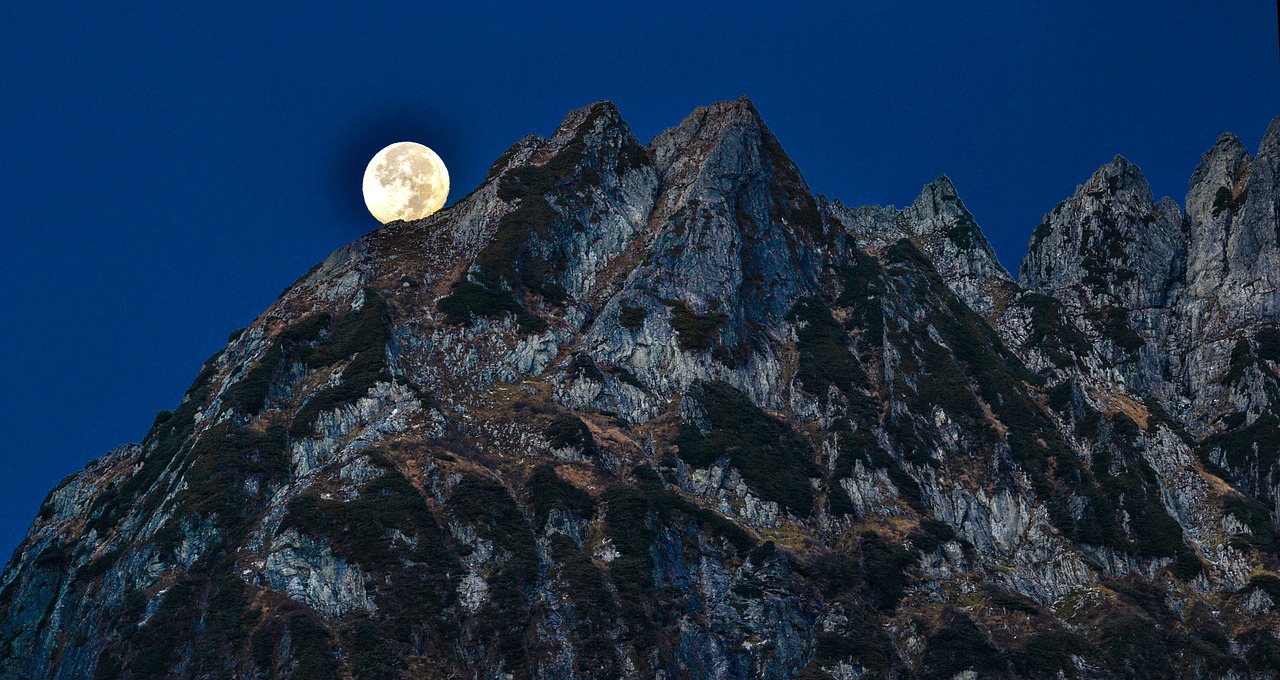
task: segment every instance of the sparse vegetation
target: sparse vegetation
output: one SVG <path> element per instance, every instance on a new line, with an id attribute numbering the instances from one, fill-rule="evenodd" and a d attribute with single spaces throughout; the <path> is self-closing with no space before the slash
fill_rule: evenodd
<path id="1" fill-rule="evenodd" d="M 1147 618 L 1135 615 L 1120 615 L 1103 621 L 1098 636 L 1102 656 L 1111 670 L 1126 677 L 1137 678 L 1166 678 L 1175 677 L 1170 661 L 1165 651 L 1166 647 L 1156 626 Z"/>
<path id="2" fill-rule="evenodd" d="M 1045 217 L 1033 232 L 1028 251 L 1033 252 L 1037 251 L 1040 246 L 1046 238 L 1048 238 L 1052 231 L 1048 216 Z M 1055 213 L 1058 211 L 1055 208 Z"/>
<path id="3" fill-rule="evenodd" d="M 589 428 L 579 417 L 570 413 L 562 413 L 557 415 L 547 427 L 544 433 L 547 439 L 553 448 L 571 448 L 576 449 L 586 455 L 594 454 L 596 447 L 595 442 Z"/>
<path id="4" fill-rule="evenodd" d="M 338 320 L 331 334 L 318 343 L 309 358 L 313 367 L 331 366 L 343 361 L 347 361 L 342 371 L 342 379 L 338 384 L 322 389 L 311 395 L 295 415 L 289 429 L 290 434 L 295 437 L 311 435 L 315 420 L 324 412 L 346 403 L 352 403 L 364 395 L 379 381 L 392 381 L 386 362 L 386 345 L 390 338 L 386 303 L 375 291 L 366 288 L 364 305 L 359 309 Z"/>
<path id="5" fill-rule="evenodd" d="M 527 483 L 529 503 L 534 511 L 535 525 L 540 528 L 544 525 L 551 511 L 556 510 L 568 513 L 582 519 L 592 519 L 595 514 L 596 501 L 589 493 L 562 479 L 550 464 L 541 464 L 534 468 Z"/>
<path id="6" fill-rule="evenodd" d="M 94 500 L 87 513 L 88 527 L 103 535 L 114 527 L 140 502 L 143 511 L 153 510 L 160 494 L 150 493 L 160 477 L 184 448 L 193 432 L 195 415 L 204 407 L 210 383 L 216 370 L 215 356 L 207 360 L 177 409 L 163 418 L 159 415 L 143 442 L 140 469 L 113 487 L 109 487 Z"/>
<path id="7" fill-rule="evenodd" d="M 1257 349 L 1257 356 L 1261 359 L 1272 362 L 1280 362 L 1280 326 L 1272 324 L 1261 327 L 1254 337 Z"/>
<path id="8" fill-rule="evenodd" d="M 842 267 L 838 272 L 844 288 L 836 304 L 851 310 L 852 315 L 846 323 L 846 329 L 859 329 L 859 356 L 865 361 L 868 357 L 867 352 L 868 348 L 881 346 L 885 329 L 884 315 L 881 300 L 885 291 L 884 274 L 878 262 L 855 246 L 851 253 L 853 264 Z"/>
<path id="9" fill-rule="evenodd" d="M 921 677 L 926 678 L 949 679 L 958 674 L 971 669 L 981 676 L 1005 670 L 1002 657 L 969 617 L 958 610 L 951 610 L 940 629 L 929 637 L 921 658 Z"/>
<path id="10" fill-rule="evenodd" d="M 1274 673 L 1280 666 L 1280 640 L 1277 640 L 1275 633 L 1267 628 L 1262 627 L 1249 630 L 1240 635 L 1239 639 L 1246 644 L 1250 645 L 1245 657 L 1249 669 L 1256 673 Z"/>
<path id="11" fill-rule="evenodd" d="M 1280 538 L 1270 511 L 1266 504 L 1238 493 L 1230 493 L 1223 500 L 1223 510 L 1247 526 L 1251 533 L 1247 534 L 1237 534 L 1231 538 L 1234 543 L 1243 544 L 1243 547 L 1255 549 L 1280 556 Z M 1280 598 L 1275 599 L 1280 604 Z"/>
<path id="12" fill-rule="evenodd" d="M 942 544 L 951 541 L 956 540 L 957 536 L 951 526 L 945 522 L 929 518 L 921 519 L 920 526 L 910 533 L 910 538 L 912 545 L 925 554 L 932 553 Z"/>
<path id="13" fill-rule="evenodd" d="M 744 395 L 725 382 L 697 383 L 689 393 L 703 408 L 710 431 L 703 435 L 693 424 L 684 423 L 673 442 L 678 448 L 680 457 L 694 467 L 707 467 L 723 456 L 727 456 L 733 466 L 739 470 L 748 486 L 763 499 L 776 502 L 800 516 L 809 516 L 813 507 L 813 493 L 808 478 L 820 476 L 809 445 L 787 424 L 770 416 L 757 407 Z"/>
<path id="14" fill-rule="evenodd" d="M 605 377 L 592 357 L 588 354 L 580 352 L 574 355 L 570 367 L 570 374 L 576 378 L 583 378 L 597 382 L 604 383 Z"/>
<path id="15" fill-rule="evenodd" d="M 271 387 L 282 367 L 289 361 L 309 361 L 313 352 L 313 344 L 321 333 L 327 328 L 332 319 L 328 313 L 321 312 L 307 315 L 292 326 L 280 332 L 276 339 L 266 350 L 256 365 L 245 373 L 226 391 L 226 398 L 229 404 L 250 416 L 257 416 L 265 406 Z"/>
<path id="16" fill-rule="evenodd" d="M 1231 191 L 1225 186 L 1220 186 L 1216 192 L 1211 207 L 1211 212 L 1213 217 L 1217 217 L 1231 206 Z"/>
<path id="17" fill-rule="evenodd" d="M 419 573 L 425 577 L 431 569 L 442 586 L 448 580 L 443 576 L 453 565 L 443 546 L 442 531 L 418 491 L 396 469 L 384 468 L 379 476 L 361 487 L 359 497 L 350 501 L 326 500 L 313 491 L 301 494 L 290 503 L 288 512 L 281 525 L 282 529 L 295 528 L 301 533 L 323 539 L 330 545 L 335 553 L 370 571 L 394 570 L 407 559 L 420 563 Z M 416 539 L 419 547 L 406 553 L 393 539 L 392 530 Z M 451 600 L 446 589 L 435 594 L 442 606 Z"/>
<path id="18" fill-rule="evenodd" d="M 241 379 L 228 389 L 226 395 L 230 404 L 250 416 L 256 416 L 263 408 L 268 396 L 269 389 L 283 361 L 283 349 L 278 345 L 272 345 L 265 353 L 258 364 L 244 374 Z"/>
<path id="19" fill-rule="evenodd" d="M 337 555 L 369 573 L 382 575 L 384 579 L 369 590 L 377 607 L 377 626 L 370 628 L 358 622 L 352 627 L 349 639 L 352 667 L 371 674 L 359 677 L 374 677 L 387 671 L 387 652 L 395 652 L 393 667 L 403 663 L 403 654 L 411 645 L 430 644 L 448 645 L 455 639 L 457 628 L 446 624 L 445 612 L 453 604 L 462 567 L 447 543 L 446 535 L 421 495 L 403 475 L 376 455 L 371 462 L 382 469 L 380 475 L 360 487 L 358 497 L 348 501 L 323 499 L 319 490 L 310 490 L 296 497 L 290 504 L 280 530 L 294 528 L 302 534 L 325 541 Z M 328 658 L 326 654 L 317 655 L 315 662 Z"/>
<path id="20" fill-rule="evenodd" d="M 336 656 L 333 649 L 334 645 L 329 633 L 313 614 L 299 611 L 294 613 L 289 620 L 291 646 L 290 650 L 295 664 L 293 668 L 295 676 L 323 680 L 334 679 L 338 677 Z"/>
<path id="21" fill-rule="evenodd" d="M 1037 293 L 1027 293 L 1023 298 L 1031 310 L 1031 332 L 1026 341 L 1027 346 L 1039 348 L 1057 367 L 1065 367 L 1074 363 L 1076 358 L 1087 356 L 1092 347 L 1083 334 L 1066 319 L 1061 303 L 1049 296 Z"/>
<path id="22" fill-rule="evenodd" d="M 630 643 L 638 650 L 651 649 L 657 642 L 665 613 L 655 602 L 665 595 L 661 583 L 655 579 L 654 547 L 660 527 L 681 536 L 696 527 L 731 547 L 740 556 L 746 556 L 757 546 L 756 540 L 738 525 L 715 512 L 685 499 L 677 493 L 665 488 L 659 475 L 647 466 L 635 469 L 636 483 L 615 483 L 603 492 L 605 531 L 619 555 L 609 565 L 609 573 L 616 589 L 622 619 L 627 623 Z"/>
<path id="23" fill-rule="evenodd" d="M 438 305 L 448 322 L 455 324 L 465 324 L 470 322 L 473 315 L 483 317 L 492 317 L 507 313 L 519 314 L 524 309 L 509 291 L 500 289 L 492 290 L 471 281 L 463 279 L 453 285 L 451 294 L 441 299 Z"/>
<path id="24" fill-rule="evenodd" d="M 439 308 L 451 324 L 467 324 L 473 316 L 490 317 L 513 312 L 517 317 L 520 330 L 525 333 L 538 332 L 545 328 L 546 321 L 526 308 L 522 301 L 524 293 L 536 294 L 551 305 L 563 305 L 568 297 L 565 288 L 554 280 L 562 264 L 551 240 L 554 231 L 563 219 L 547 200 L 548 196 L 563 189 L 566 196 L 587 191 L 601 183 L 601 177 L 591 159 L 586 158 L 587 149 L 583 137 L 606 112 L 598 107 L 582 122 L 575 137 L 542 165 L 527 165 L 511 169 L 501 179 L 497 193 L 502 200 L 515 203 L 515 208 L 501 218 L 491 241 L 477 254 L 472 273 L 455 283 L 450 294 L 439 301 Z M 619 159 L 619 167 L 639 167 L 648 161 L 643 148 L 626 147 Z"/>
<path id="25" fill-rule="evenodd" d="M 457 520 L 474 529 L 479 537 L 492 542 L 502 560 L 488 568 L 486 578 L 489 588 L 489 597 L 478 617 L 472 632 L 495 648 L 508 669 L 521 675 L 530 662 L 524 626 L 531 606 L 529 590 L 537 580 L 539 569 L 539 557 L 533 533 L 519 508 L 503 486 L 494 480 L 476 475 L 466 475 L 456 486 L 447 501 L 447 508 Z"/>
<path id="26" fill-rule="evenodd" d="M 1048 630 L 1032 636 L 1022 648 L 1012 652 L 1009 659 L 1019 676 L 1030 679 L 1055 680 L 1062 674 L 1068 677 L 1075 677 L 1075 666 L 1072 660 L 1073 655 L 1087 657 L 1094 654 L 1088 641 L 1075 633 L 1059 630 Z"/>
<path id="27" fill-rule="evenodd" d="M 643 328 L 645 320 L 648 314 L 648 310 L 644 307 L 628 305 L 624 305 L 620 308 L 618 317 L 620 325 L 629 330 L 634 331 L 639 331 Z"/>
<path id="28" fill-rule="evenodd" d="M 722 313 L 697 314 L 689 310 L 683 302 L 676 300 L 662 300 L 672 311 L 670 325 L 677 334 L 679 345 L 687 351 L 704 351 L 710 349 L 721 328 L 728 321 L 728 316 Z"/>
<path id="29" fill-rule="evenodd" d="M 1263 494 L 1266 488 L 1261 482 L 1280 462 L 1280 448 L 1276 444 L 1280 439 L 1280 419 L 1274 408 L 1269 408 L 1254 419 L 1252 423 L 1246 425 L 1243 417 L 1227 423 L 1226 429 L 1205 439 L 1201 445 L 1201 459 L 1212 462 L 1211 452 L 1220 449 L 1225 460 L 1229 475 L 1244 484 L 1243 488 L 1256 489 Z"/>
<path id="30" fill-rule="evenodd" d="M 828 308 L 817 299 L 808 298 L 797 301 L 788 318 L 804 325 L 797 332 L 800 356 L 796 376 L 807 391 L 822 398 L 826 398 L 829 387 L 834 386 L 848 396 L 867 383 L 867 376 L 855 358 L 847 343 L 847 333 L 836 321 Z"/>
<path id="31" fill-rule="evenodd" d="M 827 235 L 823 233 L 823 221 L 816 202 L 807 187 L 798 170 L 788 157 L 776 137 L 766 129 L 762 131 L 760 149 L 769 163 L 774 175 L 770 217 L 777 223 L 784 223 L 809 231 L 816 239 L 825 240 Z"/>
<path id="32" fill-rule="evenodd" d="M 1249 579 L 1246 590 L 1255 588 L 1260 590 L 1267 594 L 1275 603 L 1280 603 L 1280 577 L 1273 574 L 1256 574 Z"/>
<path id="33" fill-rule="evenodd" d="M 550 536 L 551 555 L 558 567 L 557 574 L 564 584 L 564 590 L 575 610 L 575 622 L 573 628 L 580 657 L 577 661 L 577 670 L 584 676 L 604 676 L 618 674 L 615 643 L 609 636 L 617 616 L 617 607 L 607 588 L 604 574 L 591 560 L 586 551 L 562 534 Z"/>
<path id="34" fill-rule="evenodd" d="M 131 676 L 146 679 L 165 677 L 175 658 L 177 647 L 173 642 L 185 638 L 198 617 L 198 593 L 190 580 L 181 579 L 165 591 L 154 611 L 144 624 L 137 627 L 130 641 L 137 652 L 130 665 Z"/>
<path id="35" fill-rule="evenodd" d="M 289 459 L 286 449 L 286 434 L 282 428 L 270 428 L 261 433 L 248 430 L 231 422 L 224 422 L 205 432 L 188 453 L 180 470 L 188 486 L 174 497 L 174 504 L 190 516 L 213 520 L 230 537 L 238 536 L 245 523 L 276 486 L 286 480 L 289 472 Z M 173 548 L 180 540 L 180 528 L 177 522 L 169 522 L 156 537 L 156 542 L 164 548 Z M 258 497 L 250 497 L 245 483 L 252 478 L 258 480 Z"/>
<path id="36" fill-rule="evenodd" d="M 915 576 L 916 554 L 902 546 L 888 542 L 879 534 L 867 532 L 862 535 L 859 545 L 867 597 L 872 606 L 880 611 L 893 612 L 904 595 L 907 586 Z"/>
<path id="37" fill-rule="evenodd" d="M 897 656 L 876 615 L 863 607 L 850 603 L 843 607 L 847 624 L 836 630 L 819 630 L 815 636 L 813 655 L 808 665 L 796 676 L 796 680 L 828 680 L 831 676 L 820 669 L 851 660 L 867 669 L 871 678 L 892 677 L 890 673 L 897 664 Z"/>
<path id="38" fill-rule="evenodd" d="M 957 223 L 948 229 L 946 237 L 962 249 L 969 250 L 980 246 L 985 239 L 973 218 L 966 212 Z"/>
<path id="39" fill-rule="evenodd" d="M 1145 340 L 1132 329 L 1128 322 L 1128 313 L 1125 309 L 1118 307 L 1105 307 L 1101 313 L 1102 335 L 1111 340 L 1120 348 L 1131 354 L 1135 352 L 1145 345 Z"/>

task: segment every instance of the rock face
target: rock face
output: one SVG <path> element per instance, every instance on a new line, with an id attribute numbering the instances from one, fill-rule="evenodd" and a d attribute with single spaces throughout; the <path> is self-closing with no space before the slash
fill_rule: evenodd
<path id="1" fill-rule="evenodd" d="M 530 135 L 510 147 L 473 194 L 422 222 L 393 223 L 332 254 L 206 363 L 177 409 L 160 413 L 147 437 L 96 460 L 53 490 L 0 580 L 0 676 L 17 678 L 290 677 L 678 678 L 1277 677 L 1280 668 L 1276 445 L 1280 445 L 1279 122 L 1255 158 L 1227 135 L 1203 158 L 1182 212 L 1170 199 L 1155 203 L 1139 169 L 1117 157 L 1044 218 L 1015 284 L 945 176 L 928 185 L 909 208 L 851 208 L 815 195 L 746 99 L 700 109 L 643 146 L 608 102 L 573 111 L 549 139 Z"/>
<path id="2" fill-rule="evenodd" d="M 1028 288 L 1060 299 L 1081 321 L 1081 330 L 1102 345 L 1103 352 L 1136 394 L 1157 401 L 1193 438 L 1205 468 L 1248 494 L 1251 510 L 1238 509 L 1231 515 L 1253 529 L 1250 540 L 1272 533 L 1262 520 L 1275 512 L 1280 482 L 1277 451 L 1280 420 L 1274 405 L 1280 390 L 1274 363 L 1280 359 L 1280 291 L 1280 188 L 1275 177 L 1280 166 L 1280 123 L 1271 124 L 1257 156 L 1253 158 L 1234 135 L 1226 134 L 1203 157 L 1191 180 L 1184 216 L 1169 198 L 1153 205 L 1149 188 L 1136 167 L 1119 158 L 1104 167 L 1070 199 L 1046 216 L 1023 263 L 1021 280 Z"/>

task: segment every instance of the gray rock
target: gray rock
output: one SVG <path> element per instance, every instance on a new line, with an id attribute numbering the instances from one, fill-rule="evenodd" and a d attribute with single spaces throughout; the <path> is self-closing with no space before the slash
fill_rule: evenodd
<path id="1" fill-rule="evenodd" d="M 116 449 L 55 488 L 0 579 L 0 677 L 282 676 L 858 678 L 935 676 L 955 645 L 991 646 L 1001 668 L 1074 677 L 1133 677 L 1134 650 L 1115 646 L 1138 634 L 1151 673 L 1187 677 L 1269 677 L 1257 667 L 1277 618 L 1270 588 L 1279 479 L 1274 439 L 1280 428 L 1279 202 L 1280 120 L 1253 157 L 1229 134 L 1201 159 L 1183 211 L 1170 199 L 1155 201 L 1139 169 L 1117 156 L 1044 218 L 1014 283 L 947 178 L 935 179 L 908 207 L 848 207 L 815 194 L 746 98 L 701 108 L 643 146 L 607 101 L 572 111 L 550 137 L 526 136 L 511 147 L 474 192 L 424 221 L 392 223 L 333 253 L 209 362 L 174 414 L 162 415 L 142 443 Z M 965 661 L 945 673 L 975 678 L 981 663 Z M 1070 655 L 1038 654 L 1075 637 Z M 1027 659 L 1060 667 L 1026 671 Z"/>

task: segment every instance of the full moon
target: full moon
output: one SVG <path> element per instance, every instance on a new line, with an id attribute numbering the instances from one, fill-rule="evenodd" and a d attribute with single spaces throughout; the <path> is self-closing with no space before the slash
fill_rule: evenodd
<path id="1" fill-rule="evenodd" d="M 449 193 L 449 178 L 447 169 L 440 157 L 430 148 L 414 142 L 397 142 L 386 147 L 377 153 L 369 163 L 364 174 L 362 186 L 365 203 L 372 215 L 384 224 L 397 220 L 418 220 L 430 215 L 443 207 Z"/>

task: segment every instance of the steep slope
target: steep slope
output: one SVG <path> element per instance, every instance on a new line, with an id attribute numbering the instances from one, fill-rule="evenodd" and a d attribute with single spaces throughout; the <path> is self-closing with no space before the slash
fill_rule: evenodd
<path id="1" fill-rule="evenodd" d="M 910 206 L 902 210 L 877 206 L 848 209 L 837 201 L 823 201 L 825 210 L 856 236 L 863 247 L 883 248 L 907 237 L 927 255 L 952 290 L 972 309 L 988 319 L 996 312 L 1000 299 L 1012 291 L 1013 282 L 998 261 L 992 247 L 963 203 L 950 179 L 943 176 L 926 186 Z"/>
<path id="2" fill-rule="evenodd" d="M 710 105 L 642 146 L 608 102 L 571 112 L 550 138 L 526 137 L 508 149 L 472 194 L 422 222 L 391 224 L 333 253 L 207 363 L 177 409 L 161 413 L 143 441 L 107 454 L 54 489 L 0 581 L 0 677 L 773 677 L 1101 677 L 1268 677 L 1280 663 L 1273 513 L 1247 482 L 1226 480 L 1181 409 L 1162 405 L 1182 365 L 1156 352 L 1176 266 L 1140 231 L 1172 220 L 1171 244 L 1184 237 L 1177 207 L 1153 207 L 1136 168 L 1116 161 L 1040 236 L 1020 287 L 1005 273 L 949 179 L 933 181 L 909 208 L 849 208 L 815 195 L 747 99 Z M 1106 334 L 1109 307 L 1132 313 L 1128 328 L 1152 345 L 1135 359 Z M 1106 286 L 1070 273 L 1101 248 Z M 1097 224 L 1126 235 L 1136 250 L 1109 252 Z M 1246 384 L 1268 384 L 1266 358 L 1249 364 Z M 1159 381 L 1135 381 L 1144 361 L 1159 368 Z M 1126 277 L 1133 261 L 1165 271 Z M 1092 239 L 1103 245 L 1077 252 L 1066 244 Z M 1259 305 L 1253 323 L 1280 321 Z"/>
<path id="3" fill-rule="evenodd" d="M 1169 369 L 1167 352 L 1146 345 L 1146 339 L 1166 332 L 1169 321 L 1166 311 L 1185 260 L 1182 244 L 1183 217 L 1181 209 L 1168 197 L 1155 204 L 1151 191 L 1140 170 L 1120 156 L 1101 168 L 1067 200 L 1055 207 L 1033 234 L 1031 248 L 1022 265 L 1020 280 L 1026 287 L 1058 297 L 1091 340 L 1097 342 L 1105 359 L 1121 366 L 1130 384 L 1146 393 L 1154 390 Z"/>
<path id="4" fill-rule="evenodd" d="M 1136 168 L 1120 159 L 1103 168 L 1076 195 L 1047 215 L 1023 264 L 1023 281 L 1029 287 L 1060 298 L 1076 311 L 1082 332 L 1101 343 L 1107 357 L 1136 393 L 1157 403 L 1185 428 L 1187 440 L 1195 446 L 1205 469 L 1231 483 L 1240 494 L 1228 494 L 1223 501 L 1236 545 L 1276 550 L 1274 521 L 1280 470 L 1277 395 L 1277 294 L 1273 279 L 1277 276 L 1280 212 L 1277 208 L 1276 170 L 1280 165 L 1280 122 L 1272 122 L 1255 159 L 1234 136 L 1226 133 L 1204 154 L 1189 186 L 1186 217 L 1180 217 L 1169 198 L 1153 206 L 1145 180 Z M 1076 257 L 1071 243 L 1103 244 L 1112 255 Z"/>

